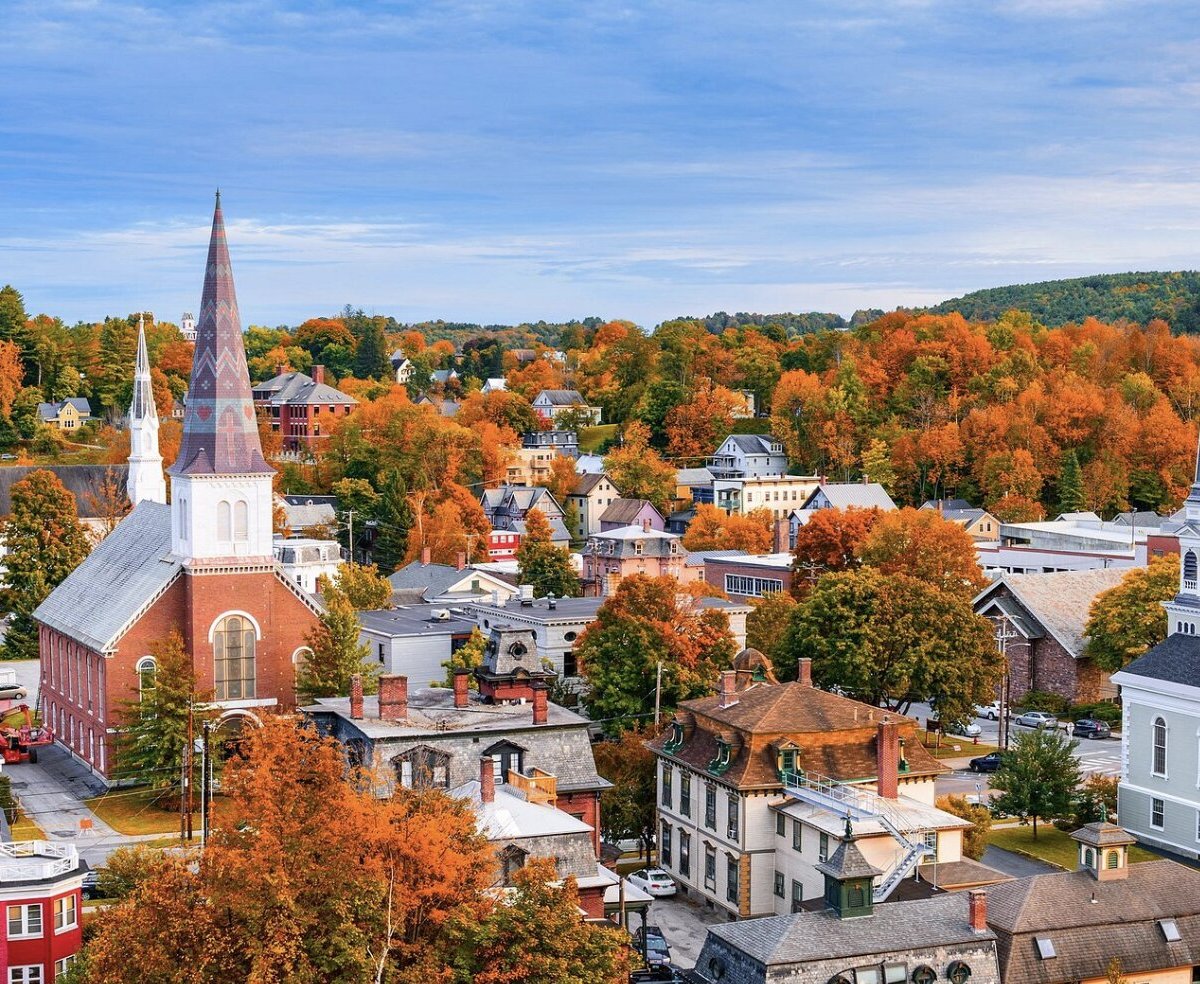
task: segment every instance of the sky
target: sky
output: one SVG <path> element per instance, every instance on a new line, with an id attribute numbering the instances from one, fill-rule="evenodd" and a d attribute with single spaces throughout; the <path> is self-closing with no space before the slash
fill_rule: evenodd
<path id="1" fill-rule="evenodd" d="M 351 305 L 408 322 L 434 318 L 490 324 L 605 316 L 651 326 L 666 318 L 723 311 L 839 311 L 927 304 L 983 287 L 1126 270 L 1195 269 L 1200 240 L 1200 6 L 1180 0 L 785 0 L 638 0 L 421 0 L 417 2 L 0 0 L 0 281 L 19 288 L 31 313 L 48 312 L 70 323 L 149 309 L 168 321 L 198 307 L 214 190 L 220 186 L 244 324 L 292 324 Z"/>

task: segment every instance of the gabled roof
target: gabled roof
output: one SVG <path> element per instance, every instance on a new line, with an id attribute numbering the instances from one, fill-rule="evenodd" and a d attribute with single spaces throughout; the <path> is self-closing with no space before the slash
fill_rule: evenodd
<path id="1" fill-rule="evenodd" d="M 586 401 L 578 391 L 563 389 L 556 390 L 552 389 L 545 389 L 538 393 L 533 402 L 544 400 L 554 406 L 563 406 L 586 405 Z"/>
<path id="2" fill-rule="evenodd" d="M 661 514 L 648 500 L 638 499 L 615 498 L 599 517 L 600 523 L 618 523 L 622 525 L 630 525 L 636 523 L 644 510 L 648 508 L 656 514 L 661 522 L 663 518 Z"/>
<path id="3" fill-rule="evenodd" d="M 1074 658 L 1082 656 L 1086 641 L 1084 634 L 1092 602 L 1102 593 L 1118 585 L 1128 571 L 1122 569 L 1108 568 L 1091 570 L 1025 574 L 1004 574 L 976 596 L 973 605 L 975 612 L 982 615 L 993 606 L 1005 609 L 1000 597 L 1007 592 Z"/>
<path id="4" fill-rule="evenodd" d="M 35 610 L 34 619 L 99 652 L 110 651 L 142 612 L 169 586 L 181 570 L 180 562 L 171 558 L 171 515 L 169 506 L 144 499 Z"/>
<path id="5" fill-rule="evenodd" d="M 810 508 L 813 499 L 822 492 L 833 508 L 876 508 L 889 512 L 897 506 L 880 483 L 822 483 L 809 496 L 801 506 L 801 510 Z"/>
<path id="6" fill-rule="evenodd" d="M 254 391 L 257 397 L 264 398 L 272 405 L 341 405 L 352 406 L 358 403 L 356 399 L 324 383 L 319 383 L 306 374 L 299 372 L 287 372 L 255 386 Z"/>
<path id="7" fill-rule="evenodd" d="M 608 476 L 603 472 L 590 472 L 579 475 L 575 486 L 570 495 L 579 496 L 587 496 Z"/>
<path id="8" fill-rule="evenodd" d="M 710 484 L 715 480 L 712 473 L 708 468 L 699 467 L 695 468 L 686 468 L 678 469 L 676 473 L 676 484 L 689 486 Z"/>
<path id="9" fill-rule="evenodd" d="M 769 435 L 745 434 L 730 434 L 722 444 L 722 448 L 731 443 L 744 453 L 759 455 L 783 455 L 781 442 Z M 772 445 L 780 445 L 780 450 L 772 450 Z"/>
<path id="10" fill-rule="evenodd" d="M 948 499 L 933 499 L 927 500 L 921 505 L 920 509 L 933 510 L 950 510 L 954 511 L 974 509 L 976 507 L 967 500 L 959 498 L 952 498 Z"/>
<path id="11" fill-rule="evenodd" d="M 484 571 L 480 571 L 473 567 L 465 567 L 461 570 L 452 565 L 438 564 L 423 564 L 417 559 L 392 573 L 388 579 L 394 591 L 418 591 L 422 597 L 430 599 L 445 595 L 462 582 L 478 579 L 489 584 L 489 588 L 502 588 L 509 592 L 511 585 Z"/>
<path id="12" fill-rule="evenodd" d="M 1126 666 L 1113 676 L 1113 682 L 1120 684 L 1136 682 L 1122 680 L 1125 676 L 1151 679 L 1170 684 L 1180 684 L 1192 687 L 1200 686 L 1200 637 L 1174 633 Z"/>

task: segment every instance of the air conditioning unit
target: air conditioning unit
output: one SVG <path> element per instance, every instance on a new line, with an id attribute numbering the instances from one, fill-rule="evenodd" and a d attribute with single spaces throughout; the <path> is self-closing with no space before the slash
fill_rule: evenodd
<path id="1" fill-rule="evenodd" d="M 449 609 L 435 609 L 432 613 L 432 619 L 438 621 L 446 621 L 451 619 L 451 613 Z"/>

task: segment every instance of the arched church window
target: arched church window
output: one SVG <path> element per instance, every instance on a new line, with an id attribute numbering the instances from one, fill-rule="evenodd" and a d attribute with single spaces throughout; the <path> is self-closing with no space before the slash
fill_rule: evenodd
<path id="1" fill-rule="evenodd" d="M 154 689 L 157 669 L 156 660 L 151 656 L 144 656 L 138 662 L 136 666 L 138 677 L 139 700 L 145 700 L 148 694 Z"/>
<path id="2" fill-rule="evenodd" d="M 248 619 L 239 615 L 228 615 L 219 622 L 214 633 L 215 688 L 217 700 L 247 699 L 255 697 L 255 651 L 256 643 L 254 627 Z"/>
<path id="3" fill-rule="evenodd" d="M 1184 555 L 1182 567 L 1183 571 L 1184 587 L 1190 590 L 1195 590 L 1197 586 L 1197 557 L 1194 551 L 1188 550 Z"/>
<path id="4" fill-rule="evenodd" d="M 239 501 L 234 504 L 234 539 L 238 541 L 246 541 L 248 538 L 248 506 L 246 502 Z"/>
<path id="5" fill-rule="evenodd" d="M 230 502 L 222 500 L 218 503 L 217 510 L 217 535 L 219 541 L 226 542 L 232 540 L 232 511 Z"/>
<path id="6" fill-rule="evenodd" d="M 1167 759 L 1167 725 L 1163 717 L 1158 717 L 1154 720 L 1152 729 L 1153 737 L 1153 747 L 1152 770 L 1154 774 L 1165 776 L 1167 769 L 1166 763 Z"/>

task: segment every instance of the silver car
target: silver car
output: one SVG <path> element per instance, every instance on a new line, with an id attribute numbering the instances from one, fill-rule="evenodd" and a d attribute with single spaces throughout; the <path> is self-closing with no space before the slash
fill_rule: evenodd
<path id="1" fill-rule="evenodd" d="M 1057 718 L 1048 712 L 1036 711 L 1026 711 L 1014 719 L 1016 724 L 1032 728 L 1057 728 L 1059 724 Z"/>

